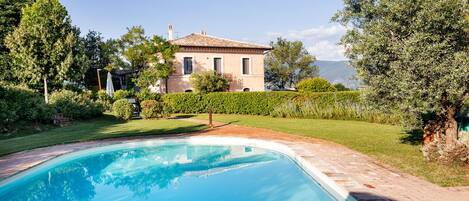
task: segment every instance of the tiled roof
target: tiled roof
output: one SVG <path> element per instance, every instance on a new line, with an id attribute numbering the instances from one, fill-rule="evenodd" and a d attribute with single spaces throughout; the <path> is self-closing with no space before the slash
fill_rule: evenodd
<path id="1" fill-rule="evenodd" d="M 273 48 L 271 46 L 247 42 L 238 41 L 221 38 L 216 37 L 203 34 L 200 34 L 194 33 L 172 41 L 170 41 L 174 44 L 180 46 L 206 47 L 215 47 L 238 48 L 243 48 L 262 49 L 269 50 Z"/>

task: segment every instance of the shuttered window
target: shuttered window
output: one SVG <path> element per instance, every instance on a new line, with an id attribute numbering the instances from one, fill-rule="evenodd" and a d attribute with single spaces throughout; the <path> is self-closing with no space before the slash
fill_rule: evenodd
<path id="1" fill-rule="evenodd" d="M 184 57 L 184 63 L 183 61 L 184 69 L 184 74 L 192 74 L 193 70 L 193 68 L 192 57 Z"/>
<path id="2" fill-rule="evenodd" d="M 214 61 L 214 68 L 213 70 L 218 73 L 222 73 L 222 58 L 214 58 L 213 63 Z"/>
<path id="3" fill-rule="evenodd" d="M 250 58 L 242 58 L 242 73 L 246 75 L 246 74 L 250 74 Z"/>

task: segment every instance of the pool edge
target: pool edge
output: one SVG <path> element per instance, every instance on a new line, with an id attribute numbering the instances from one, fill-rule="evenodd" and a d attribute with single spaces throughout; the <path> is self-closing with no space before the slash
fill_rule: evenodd
<path id="1" fill-rule="evenodd" d="M 287 145 L 281 142 L 258 139 L 240 137 L 220 136 L 176 136 L 178 137 L 171 136 L 169 137 L 165 137 L 149 139 L 141 139 L 122 141 L 109 144 L 105 144 L 85 149 L 62 154 L 44 161 L 4 179 L 0 180 L 0 187 L 18 178 L 20 178 L 35 171 L 35 169 L 54 164 L 61 161 L 76 158 L 88 153 L 100 150 L 110 149 L 122 146 L 130 146 L 138 147 L 143 145 L 146 146 L 152 146 L 160 144 L 175 143 L 186 143 L 194 145 L 223 145 L 227 146 L 231 145 L 248 146 L 256 147 L 274 151 L 284 154 L 290 158 L 302 169 L 310 176 L 323 188 L 336 199 L 342 201 L 357 201 L 350 193 L 338 185 L 330 178 L 315 167 L 299 154 Z"/>

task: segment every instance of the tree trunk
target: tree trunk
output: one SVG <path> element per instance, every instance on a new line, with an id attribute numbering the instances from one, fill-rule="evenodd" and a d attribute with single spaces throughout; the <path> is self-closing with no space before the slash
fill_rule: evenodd
<path id="1" fill-rule="evenodd" d="M 428 122 L 425 126 L 424 131 L 422 152 L 426 160 L 436 160 L 442 163 L 446 164 L 450 164 L 456 161 L 462 160 L 464 162 L 469 162 L 469 150 L 467 146 L 463 144 L 458 141 L 458 133 L 457 122 L 455 117 L 458 110 L 456 106 L 447 106 L 444 113 L 440 115 L 435 119 Z"/>
<path id="2" fill-rule="evenodd" d="M 44 80 L 44 93 L 45 103 L 47 104 L 49 103 L 48 98 L 48 91 L 47 80 L 46 78 L 42 79 Z"/>
<path id="3" fill-rule="evenodd" d="M 168 94 L 168 78 L 166 78 L 165 81 L 165 93 Z"/>
<path id="4" fill-rule="evenodd" d="M 457 122 L 455 118 L 456 113 L 456 109 L 453 107 L 448 107 L 446 112 L 445 133 L 446 147 L 454 147 L 456 144 L 457 146 L 458 139 L 458 135 Z"/>

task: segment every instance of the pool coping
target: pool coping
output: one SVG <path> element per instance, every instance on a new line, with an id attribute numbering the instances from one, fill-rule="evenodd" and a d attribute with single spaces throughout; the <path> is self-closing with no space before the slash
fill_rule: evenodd
<path id="1" fill-rule="evenodd" d="M 112 143 L 100 145 L 70 152 L 58 155 L 52 158 L 48 159 L 1 180 L 0 181 L 0 187 L 1 187 L 15 180 L 32 173 L 36 169 L 49 165 L 55 164 L 63 160 L 69 160 L 93 151 L 110 149 L 124 145 L 137 147 L 142 145 L 147 146 L 152 146 L 169 143 L 187 143 L 193 145 L 208 145 L 231 146 L 248 146 L 255 147 L 278 152 L 287 156 L 291 159 L 307 174 L 311 177 L 335 199 L 341 201 L 358 201 L 352 196 L 350 196 L 349 192 L 341 187 L 329 177 L 318 169 L 287 145 L 280 142 L 240 137 L 222 136 L 178 136 L 174 137 L 163 137 L 147 139 L 139 139 L 119 141 Z"/>

